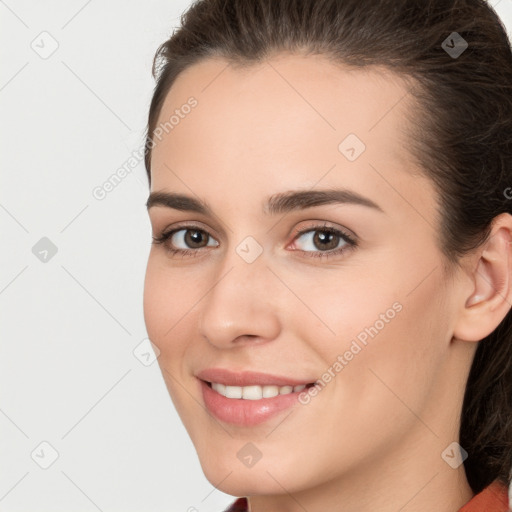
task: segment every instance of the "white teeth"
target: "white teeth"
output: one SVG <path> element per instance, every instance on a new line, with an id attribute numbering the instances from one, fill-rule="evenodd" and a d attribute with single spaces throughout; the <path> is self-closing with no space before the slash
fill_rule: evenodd
<path id="1" fill-rule="evenodd" d="M 253 386 L 247 386 L 240 388 L 238 388 L 242 390 L 242 398 L 252 400 L 257 400 L 262 398 L 263 391 L 261 386 L 255 385 Z"/>
<path id="2" fill-rule="evenodd" d="M 271 398 L 276 396 L 279 395 L 279 389 L 281 389 L 277 386 L 268 385 L 262 387 L 262 394 L 263 398 Z"/>
<path id="3" fill-rule="evenodd" d="M 211 383 L 213 389 L 219 393 L 219 394 L 226 395 L 225 390 L 226 386 L 224 384 L 216 383 Z"/>
<path id="4" fill-rule="evenodd" d="M 242 398 L 242 394 L 243 388 L 236 386 L 230 386 L 226 385 L 225 388 L 224 393 L 226 397 L 231 398 Z"/>
<path id="5" fill-rule="evenodd" d="M 287 386 L 264 385 L 266 386 L 253 385 L 240 387 L 241 386 L 231 386 L 213 382 L 210 384 L 214 390 L 220 394 L 228 398 L 232 398 L 252 400 L 258 400 L 262 398 L 271 398 L 276 396 L 279 394 L 289 394 L 289 393 L 302 391 L 307 385 Z"/>

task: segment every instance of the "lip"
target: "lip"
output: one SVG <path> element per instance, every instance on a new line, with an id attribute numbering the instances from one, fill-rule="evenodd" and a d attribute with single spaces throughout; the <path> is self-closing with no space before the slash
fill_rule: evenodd
<path id="1" fill-rule="evenodd" d="M 227 398 L 214 390 L 208 383 L 214 382 L 232 386 L 265 385 L 289 386 L 306 385 L 317 381 L 313 379 L 298 380 L 287 377 L 251 371 L 234 372 L 226 369 L 218 368 L 211 368 L 200 371 L 196 376 L 199 382 L 205 406 L 214 417 L 225 423 L 246 427 L 254 426 L 263 423 L 283 411 L 297 404 L 301 391 L 294 392 L 269 398 L 263 398 L 258 400 L 238 399 Z"/>
<path id="2" fill-rule="evenodd" d="M 268 420 L 282 411 L 291 407 L 299 403 L 298 400 L 300 392 L 294 392 L 270 398 L 263 398 L 259 400 L 237 399 L 230 399 L 218 393 L 212 388 L 205 381 L 198 379 L 200 384 L 203 398 L 206 407 L 213 416 L 224 423 L 245 427 L 251 427 L 262 423 Z"/>
<path id="3" fill-rule="evenodd" d="M 219 368 L 208 368 L 197 373 L 196 377 L 203 381 L 220 383 L 225 385 L 238 386 L 261 385 L 259 386 L 270 385 L 284 386 L 289 385 L 294 386 L 316 382 L 317 379 L 313 378 L 300 380 L 289 377 L 270 374 L 252 371 L 245 371 L 235 372 L 227 369 Z"/>

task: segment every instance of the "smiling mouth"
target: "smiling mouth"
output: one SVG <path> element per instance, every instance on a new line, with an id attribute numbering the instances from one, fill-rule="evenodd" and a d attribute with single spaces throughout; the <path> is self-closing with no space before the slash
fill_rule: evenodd
<path id="1" fill-rule="evenodd" d="M 258 400 L 266 398 L 272 398 L 281 395 L 285 395 L 294 393 L 298 393 L 315 385 L 315 383 L 302 384 L 295 386 L 287 385 L 283 386 L 271 385 L 262 385 L 232 386 L 214 382 L 204 381 L 209 387 L 224 397 L 232 399 Z"/>

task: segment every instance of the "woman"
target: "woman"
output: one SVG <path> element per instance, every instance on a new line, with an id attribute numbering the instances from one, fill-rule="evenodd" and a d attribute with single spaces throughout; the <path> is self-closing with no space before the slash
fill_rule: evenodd
<path id="1" fill-rule="evenodd" d="M 171 397 L 197 451 L 204 474 L 217 489 L 238 497 L 229 510 L 274 511 L 415 512 L 506 511 L 512 461 L 512 187 L 512 51 L 503 25 L 491 7 L 481 0 L 205 0 L 194 3 L 181 19 L 181 27 L 157 50 L 153 71 L 157 81 L 149 113 L 145 162 L 151 189 L 147 204 L 153 233 L 144 289 L 144 314 L 149 337 L 160 351 L 159 364 Z"/>

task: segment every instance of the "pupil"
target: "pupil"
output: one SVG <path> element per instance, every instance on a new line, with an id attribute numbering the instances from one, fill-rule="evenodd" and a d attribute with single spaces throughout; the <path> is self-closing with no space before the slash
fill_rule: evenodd
<path id="1" fill-rule="evenodd" d="M 200 244 L 203 236 L 201 231 L 196 230 L 194 231 L 189 231 L 187 234 L 187 239 L 188 237 L 187 243 L 192 244 Z"/>
<path id="2" fill-rule="evenodd" d="M 328 249 L 335 248 L 337 244 L 337 243 L 332 244 L 332 241 L 336 239 L 337 235 L 333 233 L 324 231 L 324 232 L 319 231 L 320 235 L 315 235 L 314 239 L 315 243 L 319 242 L 320 247 L 324 249 Z"/>

